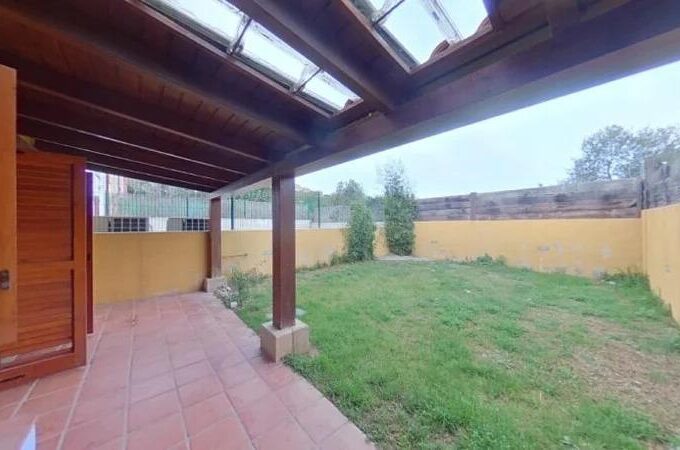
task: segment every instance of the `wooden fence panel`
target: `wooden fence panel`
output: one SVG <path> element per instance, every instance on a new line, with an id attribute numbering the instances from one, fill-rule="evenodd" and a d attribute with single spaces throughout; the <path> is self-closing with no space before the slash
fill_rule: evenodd
<path id="1" fill-rule="evenodd" d="M 418 220 L 489 220 L 522 219 L 579 218 L 627 218 L 640 216 L 642 189 L 641 179 L 626 179 L 613 181 L 572 184 L 517 190 L 444 197 L 417 200 Z"/>

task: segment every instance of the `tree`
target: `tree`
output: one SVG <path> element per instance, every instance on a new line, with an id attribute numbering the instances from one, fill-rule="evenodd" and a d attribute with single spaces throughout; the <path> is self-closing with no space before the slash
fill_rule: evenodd
<path id="1" fill-rule="evenodd" d="M 582 144 L 583 156 L 575 160 L 572 168 L 569 173 L 568 181 L 573 182 L 608 180 L 641 176 L 642 165 L 645 158 L 671 152 L 680 151 L 680 127 L 673 126 L 662 128 L 645 128 L 638 131 L 629 130 L 617 125 L 612 125 L 598 131 L 584 140 Z"/>
<path id="2" fill-rule="evenodd" d="M 412 253 L 415 239 L 414 224 L 416 213 L 416 204 L 414 195 L 407 179 L 403 165 L 398 161 L 382 168 L 382 174 L 384 189 L 384 209 L 385 235 L 388 247 L 391 252 L 398 255 L 408 255 Z"/>
<path id="3" fill-rule="evenodd" d="M 337 184 L 335 193 L 333 195 L 333 199 L 336 204 L 344 204 L 351 205 L 357 202 L 363 202 L 365 199 L 365 195 L 362 187 L 357 181 L 350 179 L 345 182 L 342 181 Z"/>
<path id="4" fill-rule="evenodd" d="M 348 229 L 346 231 L 346 257 L 349 262 L 357 262 L 361 261 L 372 260 L 374 256 L 373 250 L 375 235 L 375 225 L 372 219 L 371 214 L 365 202 L 357 201 L 351 207 L 351 212 Z"/>

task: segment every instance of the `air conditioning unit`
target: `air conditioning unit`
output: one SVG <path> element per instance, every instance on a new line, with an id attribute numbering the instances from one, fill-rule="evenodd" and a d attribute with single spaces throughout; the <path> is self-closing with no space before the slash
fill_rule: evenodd
<path id="1" fill-rule="evenodd" d="M 200 218 L 169 218 L 167 222 L 167 231 L 209 231 L 209 220 Z"/>
<path id="2" fill-rule="evenodd" d="M 147 218 L 127 217 L 94 217 L 94 232 L 145 232 L 149 231 L 149 224 Z"/>

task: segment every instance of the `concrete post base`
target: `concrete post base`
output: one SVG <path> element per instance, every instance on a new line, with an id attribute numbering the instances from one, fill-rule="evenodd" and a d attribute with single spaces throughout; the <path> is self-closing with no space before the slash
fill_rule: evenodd
<path id="1" fill-rule="evenodd" d="M 225 280 L 226 279 L 222 276 L 219 277 L 207 278 L 204 280 L 203 287 L 203 291 L 211 293 L 215 291 Z"/>
<path id="2" fill-rule="evenodd" d="M 263 324 L 259 332 L 261 343 L 261 349 L 265 357 L 273 361 L 278 362 L 287 355 L 292 353 L 299 354 L 308 353 L 311 348 L 309 340 L 309 326 L 297 319 L 295 325 L 281 330 L 274 328 L 272 321 Z"/>

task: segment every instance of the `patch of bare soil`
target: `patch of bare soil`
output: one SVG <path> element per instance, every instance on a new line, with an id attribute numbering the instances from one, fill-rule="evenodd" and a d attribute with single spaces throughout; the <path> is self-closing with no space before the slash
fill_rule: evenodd
<path id="1" fill-rule="evenodd" d="M 608 340 L 603 345 L 595 348 L 581 348 L 576 351 L 571 362 L 573 369 L 581 376 L 595 397 L 614 397 L 623 403 L 645 412 L 674 435 L 680 433 L 680 383 L 676 382 L 680 371 L 680 357 L 671 355 L 645 353 L 624 342 Z"/>

